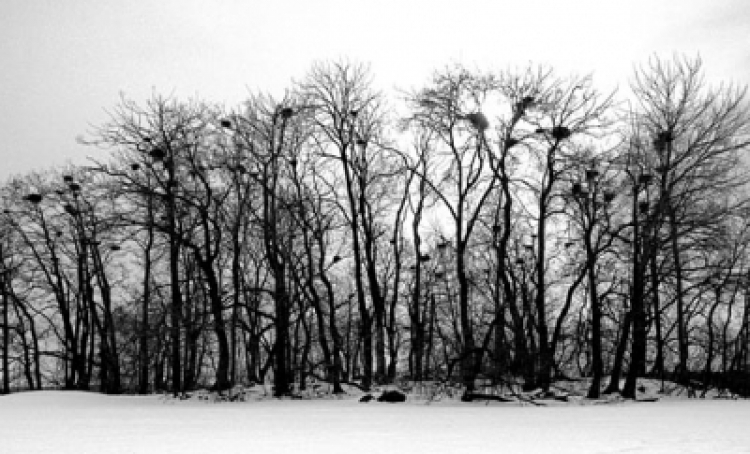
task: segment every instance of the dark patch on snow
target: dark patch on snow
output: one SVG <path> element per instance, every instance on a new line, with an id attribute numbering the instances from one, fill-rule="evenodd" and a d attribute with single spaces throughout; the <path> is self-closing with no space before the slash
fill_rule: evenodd
<path id="1" fill-rule="evenodd" d="M 405 402 L 406 400 L 406 395 L 400 391 L 394 390 L 390 390 L 382 393 L 380 397 L 378 398 L 378 402 L 388 402 L 392 403 Z"/>

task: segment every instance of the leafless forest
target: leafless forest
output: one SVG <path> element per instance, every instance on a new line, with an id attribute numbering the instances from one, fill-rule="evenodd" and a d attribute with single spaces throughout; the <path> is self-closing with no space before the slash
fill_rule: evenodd
<path id="1" fill-rule="evenodd" d="M 471 393 L 477 378 L 547 390 L 556 379 L 591 377 L 590 398 L 607 392 L 635 398 L 638 377 L 660 377 L 701 389 L 719 387 L 750 395 L 750 236 L 747 153 L 750 149 L 750 111 L 745 86 L 707 83 L 700 59 L 654 57 L 637 66 L 628 86 L 613 94 L 598 90 L 592 78 L 566 75 L 544 66 L 484 72 L 453 65 L 434 72 L 421 87 L 386 94 L 372 88 L 377 69 L 346 60 L 316 63 L 279 98 L 256 92 L 237 107 L 155 94 L 145 103 L 124 98 L 109 109 L 109 121 L 81 133 L 94 158 L 90 163 L 12 177 L 1 187 L 2 391 L 56 387 L 116 393 L 183 392 L 203 387 L 222 391 L 238 384 L 268 382 L 278 397 L 299 391 L 310 379 L 332 383 L 334 393 L 346 382 L 364 388 L 407 380 L 439 380 L 462 384 Z"/>

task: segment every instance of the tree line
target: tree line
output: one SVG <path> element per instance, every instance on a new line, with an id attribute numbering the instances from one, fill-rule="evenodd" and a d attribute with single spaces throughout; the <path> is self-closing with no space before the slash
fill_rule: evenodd
<path id="1" fill-rule="evenodd" d="M 203 386 L 223 391 L 238 383 L 272 381 L 275 396 L 287 395 L 311 377 L 330 382 L 338 394 L 343 383 L 355 382 L 364 389 L 399 379 L 456 381 L 473 391 L 477 377 L 548 390 L 554 379 L 591 376 L 590 398 L 609 391 L 635 398 L 638 377 L 651 376 L 749 391 L 750 278 L 746 150 L 750 144 L 750 114 L 745 86 L 706 84 L 701 59 L 655 57 L 635 69 L 627 97 L 599 91 L 589 76 L 562 76 L 544 65 L 490 72 L 455 65 L 435 72 L 422 87 L 399 93 L 396 101 L 373 87 L 368 66 L 346 60 L 317 63 L 279 99 L 258 92 L 234 109 L 201 100 L 155 95 L 142 104 L 124 97 L 81 142 L 98 150 L 91 163 L 14 176 L 1 187 L 0 279 L 2 294 L 2 387 L 97 389 L 107 393 L 168 391 L 176 394 Z"/>

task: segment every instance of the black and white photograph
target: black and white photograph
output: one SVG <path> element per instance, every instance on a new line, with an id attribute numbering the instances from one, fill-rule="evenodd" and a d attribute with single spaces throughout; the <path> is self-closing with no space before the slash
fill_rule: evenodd
<path id="1" fill-rule="evenodd" d="M 0 0 L 0 452 L 6 454 L 431 454 L 750 453 L 750 4 L 747 0 L 310 0 Z"/>

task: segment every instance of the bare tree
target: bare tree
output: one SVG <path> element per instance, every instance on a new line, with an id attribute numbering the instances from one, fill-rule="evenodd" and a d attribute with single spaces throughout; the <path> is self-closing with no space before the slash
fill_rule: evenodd
<path id="1" fill-rule="evenodd" d="M 713 88 L 705 85 L 701 60 L 676 57 L 671 61 L 655 58 L 637 69 L 632 85 L 632 89 L 637 102 L 636 120 L 641 129 L 653 138 L 653 146 L 646 157 L 655 175 L 658 190 L 650 219 L 652 227 L 663 220 L 668 228 L 664 234 L 669 238 L 671 259 L 673 263 L 675 283 L 679 361 L 678 373 L 684 381 L 688 370 L 688 342 L 685 300 L 685 261 L 681 245 L 685 237 L 680 225 L 695 224 L 701 216 L 716 216 L 710 210 L 694 213 L 698 218 L 680 220 L 680 212 L 695 207 L 697 201 L 709 199 L 711 195 L 735 190 L 746 182 L 746 177 L 738 172 L 738 152 L 748 147 L 748 106 L 746 100 L 746 89 L 729 85 Z M 632 363 L 623 394 L 628 397 L 635 397 L 636 377 L 644 368 L 646 342 L 643 315 L 638 314 L 634 318 Z"/>
<path id="2" fill-rule="evenodd" d="M 382 233 L 380 227 L 387 199 L 378 196 L 387 186 L 387 176 L 392 171 L 388 166 L 388 150 L 384 127 L 383 97 L 370 87 L 370 76 L 366 66 L 346 61 L 316 64 L 298 88 L 306 103 L 314 112 L 314 121 L 319 134 L 318 145 L 321 154 L 339 163 L 344 184 L 341 209 L 350 229 L 357 298 L 359 309 L 363 362 L 363 387 L 368 390 L 373 380 L 373 365 L 372 322 L 374 321 L 377 380 L 386 378 L 386 308 L 385 287 L 379 278 L 379 237 Z M 371 321 L 367 303 L 368 295 L 373 309 L 373 318 Z"/>

